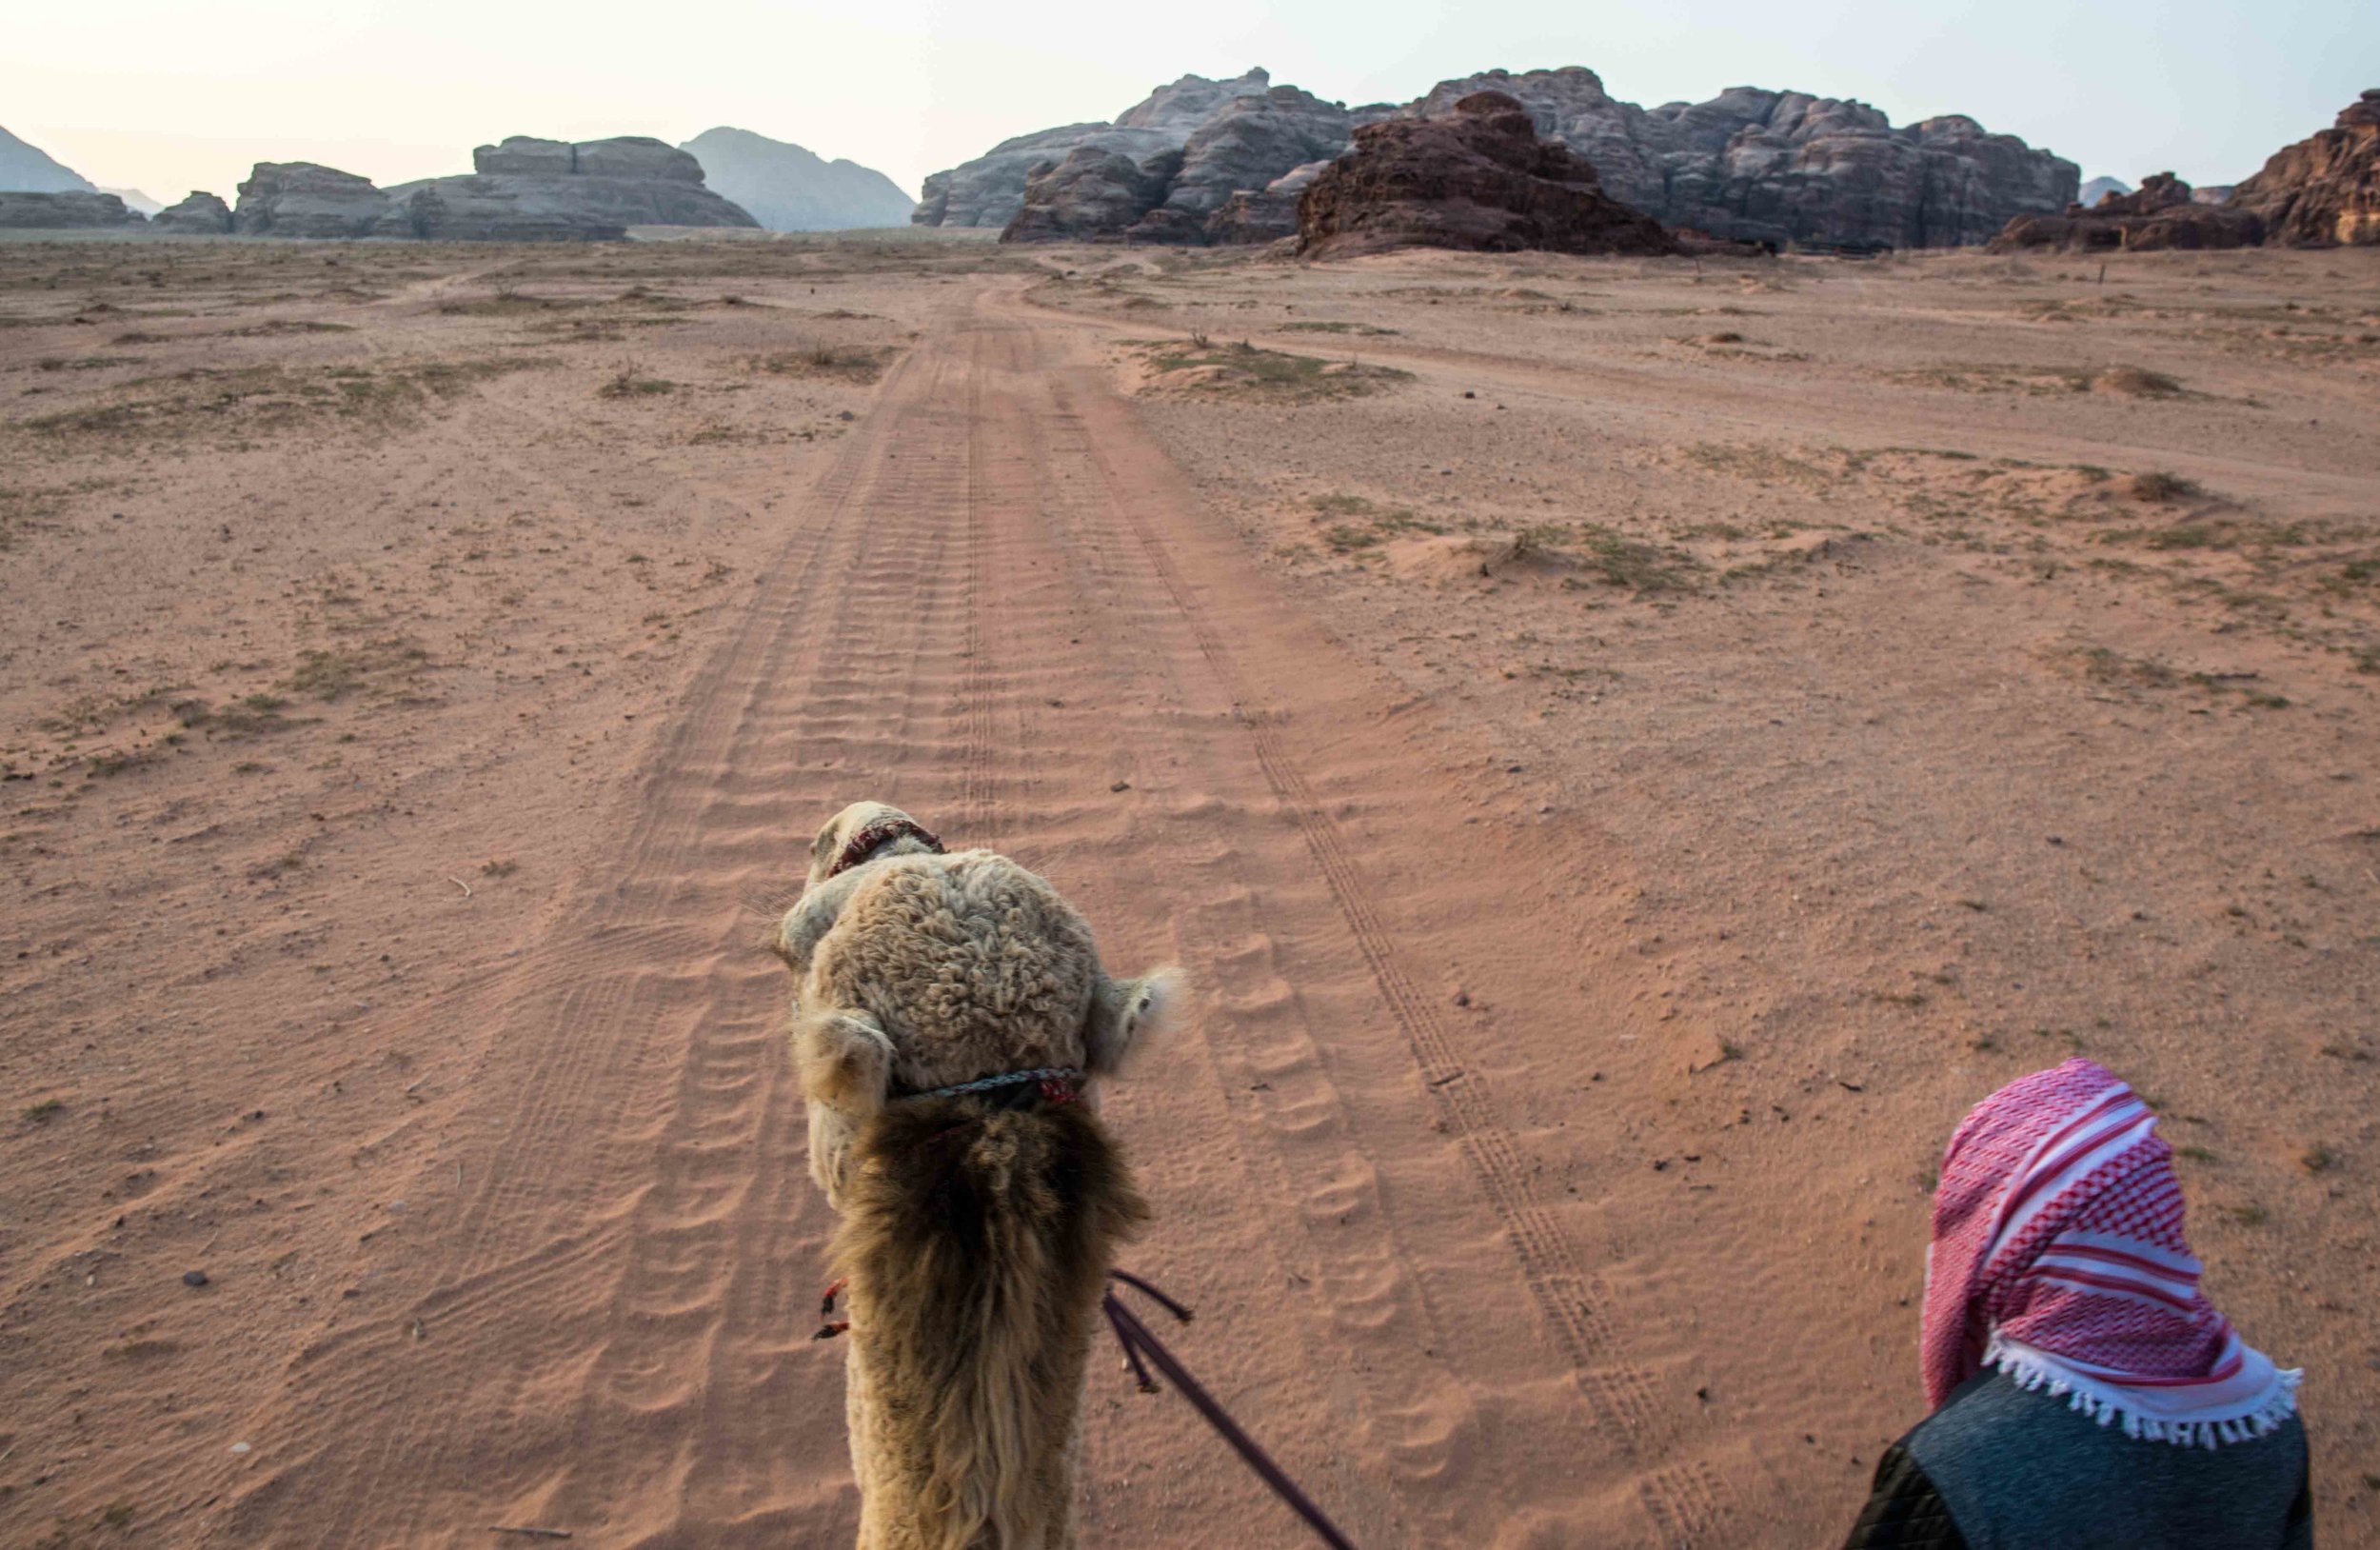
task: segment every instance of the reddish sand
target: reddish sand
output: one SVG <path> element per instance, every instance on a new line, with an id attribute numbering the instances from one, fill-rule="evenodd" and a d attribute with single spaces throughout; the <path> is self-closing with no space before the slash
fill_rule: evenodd
<path id="1" fill-rule="evenodd" d="M 1998 1083 L 2080 1049 L 2124 1072 L 2169 1116 L 2212 1292 L 2257 1344 L 2304 1367 L 2325 1543 L 2376 1540 L 2375 1079 L 2380 1079 L 2380 267 L 2370 252 L 2011 260 L 1713 264 L 1409 256 L 1327 268 L 935 243 L 709 242 L 551 249 L 137 242 L 0 246 L 0 1543 L 483 1546 L 513 1525 L 608 1547 L 834 1544 L 855 1526 L 836 1347 L 810 1342 L 829 1214 L 809 1184 L 783 1041 L 783 972 L 757 944 L 826 813 L 874 796 L 1049 874 L 1091 917 L 1111 964 L 1180 961 L 1197 985 L 1194 1025 L 1109 1099 L 1157 1212 L 1130 1264 L 1199 1307 L 1177 1348 L 1364 1546 L 1826 1543 L 1849 1524 L 1880 1448 L 1922 1413 L 1913 1348 L 1933 1161 L 1957 1115 Z M 1087 1397 L 1086 1544 L 1293 1545 L 1299 1530 L 1177 1400 L 1138 1396 L 1102 1357 Z"/>

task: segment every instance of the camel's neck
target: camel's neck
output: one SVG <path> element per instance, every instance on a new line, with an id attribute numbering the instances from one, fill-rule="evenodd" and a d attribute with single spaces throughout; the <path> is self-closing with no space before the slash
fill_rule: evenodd
<path id="1" fill-rule="evenodd" d="M 856 1282 L 852 1287 L 849 1418 L 866 1520 L 883 1526 L 881 1538 L 863 1533 L 862 1550 L 1060 1550 L 1074 1545 L 1072 1516 L 1080 1451 L 1080 1414 L 1088 1356 L 1098 1329 L 1097 1305 L 1067 1307 L 1041 1321 L 1029 1341 L 1004 1331 L 983 1341 L 967 1367 L 954 1374 L 943 1369 L 935 1392 L 921 1391 L 917 1376 L 943 1366 L 930 1353 L 898 1347 L 898 1335 L 868 1317 L 874 1299 Z"/>
<path id="2" fill-rule="evenodd" d="M 1083 1375 L 1114 1252 L 1147 1215 L 1122 1159 L 1085 1104 L 1062 1102 L 1010 1111 L 974 1096 L 921 1098 L 889 1105 L 867 1124 L 834 1254 L 851 1293 L 851 1411 L 855 1456 L 869 1520 L 903 1524 L 906 1537 L 863 1541 L 884 1550 L 1058 1550 L 1071 1543 L 1072 1487 Z"/>

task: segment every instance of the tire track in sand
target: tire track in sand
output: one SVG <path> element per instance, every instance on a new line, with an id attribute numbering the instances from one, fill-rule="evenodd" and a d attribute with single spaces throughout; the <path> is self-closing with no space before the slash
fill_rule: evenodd
<path id="1" fill-rule="evenodd" d="M 948 695 L 865 631 L 880 621 L 952 619 L 957 598 L 918 594 L 917 557 L 936 544 L 954 481 L 930 479 L 887 492 L 895 442 L 931 437 L 941 361 L 897 367 L 877 414 L 824 480 L 813 523 L 788 536 L 742 632 L 724 644 L 686 696 L 689 713 L 654 757 L 616 881 L 589 884 L 551 942 L 475 1005 L 425 1008 L 421 1023 L 484 1018 L 517 1034 L 495 1041 L 479 1075 L 504 1087 L 456 1124 L 469 1182 L 429 1238 L 397 1312 L 333 1318 L 291 1362 L 287 1400 L 255 1427 L 290 1464 L 242 1484 L 222 1522 L 228 1542 L 408 1542 L 446 1516 L 486 1510 L 451 1497 L 490 1431 L 531 1427 L 550 1410 L 553 1375 L 583 1364 L 586 1391 L 601 1394 L 605 1362 L 647 1373 L 673 1365 L 652 1348 L 676 1344 L 693 1358 L 718 1330 L 716 1283 L 662 1291 L 668 1228 L 744 1220 L 734 1188 L 693 1179 L 696 1146 L 734 1159 L 745 1173 L 799 1180 L 798 1123 L 779 1124 L 790 1164 L 752 1168 L 757 1117 L 790 1106 L 730 1077 L 704 1083 L 697 1068 L 722 1051 L 703 1031 L 718 1004 L 722 947 L 749 953 L 745 983 L 766 977 L 731 876 L 782 875 L 802 846 L 784 828 L 783 789 L 841 714 L 899 703 L 898 715 L 862 718 L 888 735 L 864 738 L 863 763 L 882 768 L 906 747 L 948 743 L 914 733 Z M 617 1482 L 603 1438 L 633 1439 L 634 1418 L 608 1415 L 569 1475 L 603 1489 Z M 299 1492 L 320 1501 L 304 1540 L 276 1539 L 283 1511 Z M 526 1461 L 469 1490 L 537 1487 L 543 1472 Z M 797 1235 L 823 1235 L 823 1211 L 812 1205 L 773 1214 Z M 731 1049 L 747 1069 L 770 1061 L 775 1028 Z M 712 1256 L 728 1265 L 793 1257 L 764 1238 L 759 1256 Z M 467 1391 L 472 1415 L 459 1425 L 441 1388 Z M 436 1198 L 441 1166 L 426 1172 L 413 1199 Z M 637 1397 L 615 1381 L 609 1394 L 633 1413 Z M 665 1341 L 674 1300 L 684 1338 Z M 822 573 L 837 583 L 804 597 Z"/>
<path id="2" fill-rule="evenodd" d="M 1482 1080 L 1467 1068 L 1434 1000 L 1418 991 L 1352 858 L 1348 843 L 1286 746 L 1277 716 L 1258 708 L 1240 717 L 1269 783 L 1293 816 L 1379 990 L 1408 1043 L 1429 1099 L 1457 1134 L 1520 1263 L 1523 1280 L 1586 1397 L 1626 1454 L 1646 1465 L 1636 1480 L 1641 1503 L 1663 1543 L 1693 1544 L 1719 1531 L 1730 1518 L 1726 1482 L 1698 1460 L 1654 1468 L 1677 1432 L 1647 1369 L 1628 1358 L 1626 1341 L 1606 1309 L 1613 1296 L 1581 1263 L 1535 1193 L 1529 1170 Z M 1255 704 L 1262 699 L 1237 663 L 1148 514 L 1149 493 L 1117 470 L 1114 431 L 1084 442 L 1114 510 L 1121 511 L 1148 557 L 1150 569 L 1193 634 L 1198 650 L 1237 703 Z M 1011 301 L 1012 316 L 1031 305 Z"/>

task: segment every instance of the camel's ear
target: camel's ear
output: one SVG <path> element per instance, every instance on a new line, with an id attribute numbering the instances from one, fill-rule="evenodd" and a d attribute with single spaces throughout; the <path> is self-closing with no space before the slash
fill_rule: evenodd
<path id="1" fill-rule="evenodd" d="M 894 1060 L 894 1050 L 880 1025 L 866 1014 L 830 1008 L 798 1014 L 793 1035 L 794 1057 L 803 1097 L 854 1118 L 863 1118 L 883 1107 Z"/>
<path id="2" fill-rule="evenodd" d="M 1131 981 L 1100 980 L 1085 1032 L 1085 1069 L 1096 1075 L 1114 1076 L 1120 1073 L 1140 1049 L 1167 1032 L 1177 1015 L 1184 990 L 1180 970 L 1166 967 Z"/>

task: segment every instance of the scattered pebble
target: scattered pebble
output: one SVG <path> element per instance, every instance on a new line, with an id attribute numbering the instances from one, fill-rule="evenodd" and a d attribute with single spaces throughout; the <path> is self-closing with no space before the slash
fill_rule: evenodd
<path id="1" fill-rule="evenodd" d="M 202 1287 L 209 1284 L 209 1278 L 205 1271 L 194 1269 L 186 1272 L 182 1277 L 183 1284 L 191 1287 Z"/>

